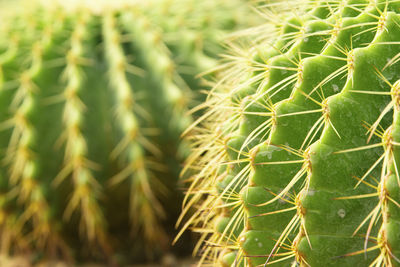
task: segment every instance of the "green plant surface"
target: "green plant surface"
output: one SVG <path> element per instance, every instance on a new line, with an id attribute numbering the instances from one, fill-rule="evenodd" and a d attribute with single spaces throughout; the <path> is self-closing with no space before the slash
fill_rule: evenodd
<path id="1" fill-rule="evenodd" d="M 346 1 L 297 1 L 272 3 L 259 6 L 268 21 L 264 26 L 249 30 L 245 41 L 232 44 L 231 55 L 227 56 L 225 65 L 221 67 L 224 71 L 207 99 L 205 114 L 187 129 L 196 133 L 193 152 L 187 162 L 187 170 L 194 173 L 193 180 L 185 199 L 179 225 L 191 207 L 196 207 L 194 214 L 183 223 L 182 229 L 191 228 L 202 234 L 195 252 L 200 255 L 199 265 L 206 264 L 231 266 L 399 266 L 399 193 L 400 182 L 397 158 L 397 126 L 399 75 L 400 1 L 374 1 L 350 0 Z"/>
<path id="2" fill-rule="evenodd" d="M 232 30 L 247 24 L 243 17 L 250 9 L 244 5 L 242 10 L 237 12 L 240 1 L 189 1 L 185 0 L 159 1 L 88 1 L 35 1 L 14 6 L 9 2 L 2 12 L 7 13 L 0 22 L 0 138 L 1 156 L 0 179 L 0 234 L 2 238 L 0 249 L 4 254 L 29 256 L 33 262 L 45 258 L 61 258 L 73 261 L 95 260 L 126 264 L 156 257 L 170 249 L 173 227 L 171 223 L 178 214 L 181 197 L 177 186 L 180 166 L 187 151 L 185 141 L 179 141 L 180 134 L 193 120 L 188 112 L 193 102 L 194 91 L 201 89 L 200 81 L 195 75 L 216 64 L 215 57 L 224 49 L 217 43 Z M 222 10 L 233 10 L 240 15 L 221 14 Z M 174 7 L 177 16 L 170 16 Z"/>

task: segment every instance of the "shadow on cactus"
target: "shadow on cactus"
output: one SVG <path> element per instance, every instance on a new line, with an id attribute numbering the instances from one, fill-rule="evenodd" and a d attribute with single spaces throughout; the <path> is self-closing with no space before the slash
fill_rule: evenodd
<path id="1" fill-rule="evenodd" d="M 79 4 L 33 4 L 23 11 L 9 16 L 1 22 L 0 55 L 0 124 L 1 164 L 0 203 L 1 251 L 13 255 L 30 253 L 39 259 L 51 257 L 84 260 L 90 259 L 128 262 L 139 261 L 169 249 L 173 228 L 170 224 L 178 215 L 180 196 L 176 186 L 181 160 L 187 152 L 187 146 L 179 141 L 179 136 L 192 120 L 187 113 L 192 93 L 189 88 L 197 89 L 200 83 L 192 77 L 214 63 L 210 58 L 222 48 L 206 50 L 202 43 L 217 45 L 218 40 L 232 28 L 238 27 L 240 18 L 220 15 L 221 10 L 234 9 L 240 2 L 216 1 L 176 1 L 131 2 L 133 1 L 102 2 L 92 6 L 89 0 Z M 169 16 L 173 10 L 177 16 Z M 209 23 L 198 23 L 210 19 Z"/>
<path id="2" fill-rule="evenodd" d="M 183 224 L 182 232 L 189 227 L 200 233 L 201 237 L 195 251 L 200 257 L 199 265 L 246 266 L 400 266 L 400 190 L 399 159 L 400 17 L 400 1 L 383 0 L 311 1 L 304 0 L 258 5 L 268 21 L 264 26 L 249 30 L 245 41 L 232 44 L 231 52 L 222 68 L 222 75 L 207 99 L 205 115 L 187 130 L 197 133 L 193 145 L 194 149 L 187 163 L 187 171 L 195 173 L 184 202 L 184 209 L 178 224 Z M 191 207 L 196 207 L 194 215 L 183 219 Z"/>

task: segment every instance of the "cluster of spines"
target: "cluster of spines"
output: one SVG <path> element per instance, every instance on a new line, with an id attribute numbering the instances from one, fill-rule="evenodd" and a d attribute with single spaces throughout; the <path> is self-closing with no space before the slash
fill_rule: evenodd
<path id="1" fill-rule="evenodd" d="M 115 149 L 113 153 L 115 157 L 123 157 L 126 161 L 126 168 L 111 179 L 110 183 L 114 184 L 119 183 L 125 179 L 129 178 L 131 186 L 130 203 L 130 217 L 137 229 L 144 229 L 146 238 L 155 242 L 162 235 L 154 229 L 161 229 L 156 214 L 163 214 L 162 207 L 152 191 L 150 182 L 152 177 L 146 159 L 146 151 L 143 149 L 150 144 L 145 138 L 141 132 L 134 110 L 138 110 L 137 106 L 131 85 L 127 79 L 126 75 L 128 63 L 121 45 L 121 35 L 117 28 L 115 14 L 109 13 L 103 17 L 103 29 L 105 41 L 105 51 L 107 51 L 107 59 L 109 63 L 109 72 L 111 84 L 116 91 L 116 116 L 119 127 L 124 137 Z M 158 152 L 157 148 L 149 149 Z M 136 216 L 141 213 L 143 216 Z"/>
<path id="2" fill-rule="evenodd" d="M 202 119 L 204 124 L 198 129 L 195 152 L 189 162 L 198 171 L 190 188 L 184 211 L 200 202 L 198 210 L 183 228 L 192 226 L 204 234 L 199 242 L 205 242 L 200 263 L 208 260 L 214 263 L 219 256 L 222 264 L 280 264 L 295 257 L 300 264 L 313 266 L 325 260 L 317 257 L 333 257 L 325 261 L 346 259 L 359 254 L 380 250 L 379 256 L 369 262 L 377 266 L 393 266 L 397 261 L 395 250 L 388 243 L 387 223 L 395 214 L 398 207 L 396 197 L 388 193 L 387 176 L 396 177 L 396 166 L 393 151 L 393 139 L 381 133 L 387 141 L 364 148 L 372 150 L 364 155 L 365 159 L 347 172 L 340 188 L 356 196 L 348 197 L 329 192 L 334 201 L 358 199 L 365 197 L 380 196 L 380 201 L 372 212 L 366 212 L 372 204 L 368 202 L 356 202 L 347 214 L 354 213 L 351 218 L 367 218 L 351 231 L 356 235 L 369 220 L 365 238 L 353 237 L 354 243 L 365 239 L 365 246 L 358 251 L 344 255 L 336 248 L 338 255 L 323 255 L 317 234 L 314 239 L 308 225 L 312 225 L 312 204 L 312 196 L 319 193 L 317 185 L 324 177 L 317 160 L 333 161 L 328 155 L 342 155 L 361 150 L 362 142 L 369 141 L 360 132 L 362 121 L 353 122 L 357 132 L 351 141 L 360 148 L 348 149 L 348 133 L 341 127 L 350 121 L 336 122 L 339 111 L 331 102 L 341 102 L 340 87 L 351 92 L 361 75 L 379 77 L 375 72 L 360 74 L 357 65 L 364 63 L 367 70 L 375 69 L 364 62 L 359 63 L 356 56 L 374 46 L 396 45 L 396 19 L 396 15 L 388 15 L 390 10 L 396 11 L 397 1 L 380 1 L 376 2 L 360 1 L 310 1 L 305 10 L 314 10 L 303 17 L 297 16 L 282 27 L 287 30 L 273 45 L 273 49 L 265 51 L 265 46 L 256 46 L 254 50 L 259 52 L 253 66 L 241 63 L 253 62 L 251 57 L 234 58 L 235 67 L 228 66 L 225 79 L 211 92 L 207 105 L 210 109 Z M 378 193 L 371 193 L 369 189 L 359 189 L 353 192 L 351 174 L 355 175 L 362 170 L 369 170 L 359 180 L 368 184 L 365 179 L 381 161 L 383 161 L 380 183 Z M 382 216 L 382 225 L 376 240 L 377 246 L 367 247 L 372 235 L 372 228 L 377 222 Z M 375 163 L 370 160 L 377 152 L 376 148 L 383 145 L 387 147 L 384 154 Z M 391 66 L 395 66 L 397 56 L 392 50 L 387 56 Z M 332 210 L 340 220 L 346 216 L 346 209 L 335 210 L 336 206 Z M 341 144 L 332 148 L 319 144 L 329 138 L 330 143 Z M 384 118 L 379 113 L 364 119 L 370 121 L 372 117 Z M 281 4 L 272 4 L 269 8 L 283 8 Z M 278 17 L 269 12 L 268 17 L 273 21 Z M 395 235 L 393 230 L 391 244 L 395 247 Z M 369 121 L 371 132 L 378 128 Z M 389 66 L 384 65 L 375 67 L 381 70 Z M 299 168 L 285 167 L 300 164 Z M 374 99 L 381 104 L 386 100 Z M 307 47 L 307 41 L 315 44 Z M 392 211 L 388 212 L 388 205 L 392 207 Z M 390 32 L 393 37 L 387 36 L 386 32 Z M 350 247 L 343 246 L 342 252 Z M 347 80 L 340 80 L 344 74 Z M 336 180 L 328 175 L 326 179 Z M 306 51 L 312 47 L 316 51 Z M 238 73 L 242 74 L 239 82 Z"/>
<path id="3" fill-rule="evenodd" d="M 184 129 L 188 123 L 183 121 L 183 125 L 179 125 L 180 121 L 176 119 L 184 112 L 187 103 L 186 103 L 183 89 L 185 88 L 175 68 L 175 64 L 167 47 L 162 38 L 162 34 L 149 19 L 143 13 L 140 9 L 136 9 L 133 13 L 123 14 L 122 19 L 126 29 L 132 36 L 138 37 L 136 44 L 144 53 L 142 54 L 143 60 L 148 68 L 152 70 L 153 77 L 161 86 L 163 96 L 169 108 L 172 112 L 172 118 L 171 122 L 175 123 L 174 127 L 180 130 Z M 185 94 L 190 94 L 187 90 Z M 157 65 L 153 63 L 157 61 Z M 135 24 L 131 22 L 136 21 Z"/>
<path id="4" fill-rule="evenodd" d="M 23 227 L 28 221 L 32 226 L 33 231 L 28 238 L 37 240 L 37 246 L 43 249 L 54 251 L 64 246 L 57 232 L 55 223 L 52 221 L 50 208 L 45 191 L 39 177 L 37 157 L 35 151 L 37 136 L 35 126 L 31 121 L 31 113 L 38 103 L 37 94 L 40 89 L 35 83 L 35 79 L 39 74 L 43 65 L 43 58 L 52 41 L 52 33 L 53 25 L 45 26 L 42 31 L 39 24 L 31 22 L 31 33 L 42 33 L 44 37 L 40 40 L 32 42 L 31 48 L 32 52 L 25 64 L 30 64 L 26 70 L 21 70 L 20 75 L 14 80 L 10 82 L 17 87 L 9 107 L 13 117 L 2 123 L 2 130 L 10 129 L 12 131 L 6 152 L 6 156 L 3 160 L 3 164 L 9 165 L 9 184 L 15 188 L 5 195 L 4 204 L 5 214 L 9 213 L 6 203 L 15 198 L 19 204 L 24 206 L 24 212 L 18 216 L 18 220 L 13 222 L 15 224 L 10 226 L 8 220 L 2 220 L 5 229 L 9 230 L 13 237 L 4 237 L 8 242 L 23 243 L 28 243 L 21 236 Z M 19 45 L 23 42 L 17 37 L 15 37 L 12 45 L 4 53 L 4 59 L 3 64 L 6 64 L 18 56 Z M 9 89 L 3 80 L 2 87 L 3 91 Z M 16 214 L 5 215 L 15 220 Z M 8 243 L 6 247 L 11 246 Z"/>
<path id="5" fill-rule="evenodd" d="M 85 59 L 86 43 L 89 37 L 88 28 L 91 19 L 88 13 L 79 13 L 71 36 L 69 49 L 66 55 L 66 66 L 63 74 L 66 81 L 66 85 L 61 97 L 64 102 L 63 114 L 64 136 L 59 140 L 65 144 L 64 163 L 63 168 L 57 176 L 54 181 L 56 185 L 60 184 L 66 177 L 71 177 L 74 187 L 72 195 L 68 205 L 65 211 L 66 218 L 69 219 L 74 211 L 80 210 L 81 214 L 81 231 L 87 234 L 88 240 L 92 241 L 96 240 L 101 244 L 105 246 L 106 232 L 104 223 L 105 219 L 98 202 L 100 191 L 100 185 L 93 175 L 93 169 L 96 165 L 90 161 L 88 157 L 88 145 L 82 130 L 84 122 L 85 105 L 80 96 L 83 90 L 88 90 L 83 85 L 84 77 L 82 67 L 89 62 Z"/>

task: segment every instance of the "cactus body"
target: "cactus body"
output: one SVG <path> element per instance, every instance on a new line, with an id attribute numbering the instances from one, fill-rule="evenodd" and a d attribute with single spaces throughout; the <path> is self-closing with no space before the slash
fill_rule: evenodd
<path id="1" fill-rule="evenodd" d="M 191 93 L 188 87 L 199 88 L 199 82 L 192 77 L 205 69 L 205 63 L 216 64 L 209 57 L 213 55 L 199 43 L 207 42 L 217 45 L 218 39 L 231 29 L 237 27 L 238 18 L 218 15 L 223 8 L 235 8 L 239 2 L 151 1 L 144 3 L 133 1 L 107 1 L 99 2 L 81 1 L 56 4 L 52 0 L 44 6 L 36 3 L 23 11 L 9 16 L 1 21 L 0 42 L 0 140 L 2 164 L 1 169 L 0 198 L 1 252 L 16 254 L 28 251 L 40 251 L 46 257 L 57 256 L 81 258 L 87 256 L 97 259 L 112 257 L 113 251 L 127 249 L 129 255 L 143 257 L 143 251 L 154 253 L 168 246 L 169 236 L 163 228 L 163 218 L 172 219 L 177 211 L 178 198 L 176 187 L 180 158 L 177 154 L 180 133 L 192 120 L 186 113 Z M 174 17 L 168 15 L 171 8 L 186 15 Z M 178 37 L 181 26 L 188 32 Z M 192 7 L 191 15 L 180 9 Z M 204 25 L 197 20 L 213 20 Z M 126 236 L 133 233 L 132 241 Z"/>
<path id="2" fill-rule="evenodd" d="M 188 168 L 194 167 L 194 179 L 184 203 L 183 215 L 194 205 L 197 210 L 182 228 L 191 227 L 203 234 L 196 250 L 201 256 L 200 263 L 218 262 L 223 266 L 346 266 L 400 266 L 399 191 L 400 185 L 398 161 L 398 103 L 400 36 L 400 1 L 374 1 L 351 0 L 347 1 L 293 1 L 289 3 L 270 4 L 265 12 L 270 22 L 252 31 L 248 38 L 252 40 L 248 46 L 233 46 L 233 53 L 225 65 L 222 77 L 208 98 L 206 115 L 191 127 L 197 134 L 194 150 L 188 162 Z"/>

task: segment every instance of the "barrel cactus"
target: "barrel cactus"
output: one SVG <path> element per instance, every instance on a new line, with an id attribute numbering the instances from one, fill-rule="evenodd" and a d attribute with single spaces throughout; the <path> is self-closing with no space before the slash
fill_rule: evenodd
<path id="1" fill-rule="evenodd" d="M 42 4 L 37 1 L 25 3 L 23 11 L 9 2 L 4 6 L 0 29 L 0 142 L 1 150 L 0 215 L 1 253 L 14 254 L 32 252 L 39 257 L 62 257 L 66 259 L 113 259 L 117 252 L 125 252 L 137 261 L 147 254 L 155 254 L 170 244 L 171 230 L 163 227 L 165 217 L 171 221 L 179 206 L 176 185 L 180 160 L 178 153 L 179 136 L 192 119 L 186 114 L 191 95 L 190 86 L 196 89 L 200 83 L 193 77 L 216 62 L 210 58 L 219 51 L 206 48 L 203 43 L 217 44 L 219 38 L 240 24 L 240 17 L 235 10 L 240 1 L 145 1 L 88 1 L 48 1 Z M 230 9 L 235 12 L 222 16 L 221 11 Z M 177 12 L 175 17 L 168 15 L 172 8 Z"/>
<path id="2" fill-rule="evenodd" d="M 400 71 L 400 0 L 350 0 L 344 1 L 286 1 L 258 5 L 268 21 L 264 25 L 248 31 L 248 35 L 240 42 L 231 44 L 232 49 L 221 68 L 221 76 L 208 96 L 205 114 L 186 130 L 194 134 L 193 151 L 187 162 L 186 172 L 193 174 L 184 203 L 182 215 L 178 223 L 183 231 L 188 228 L 200 233 L 201 237 L 195 251 L 200 257 L 199 264 L 230 266 L 400 266 L 400 149 L 399 109 Z"/>

